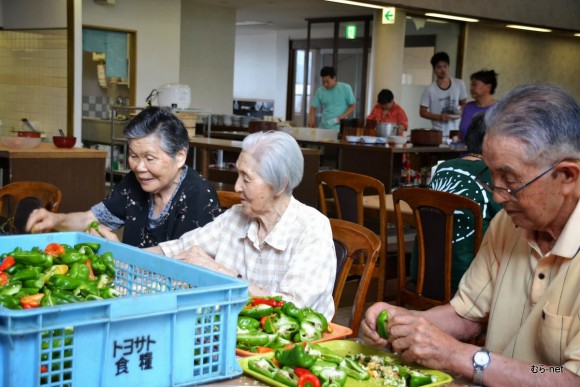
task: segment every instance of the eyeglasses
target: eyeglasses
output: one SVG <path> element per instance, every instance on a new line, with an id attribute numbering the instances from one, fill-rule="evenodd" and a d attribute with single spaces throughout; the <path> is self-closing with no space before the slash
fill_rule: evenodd
<path id="1" fill-rule="evenodd" d="M 496 193 L 503 198 L 508 200 L 512 198 L 518 200 L 516 194 L 518 193 L 533 183 L 538 180 L 552 170 L 557 164 L 557 163 L 546 170 L 531 180 L 520 187 L 514 190 L 507 188 L 499 187 L 494 185 L 490 183 L 482 182 L 481 178 L 485 172 L 490 168 L 486 167 L 476 176 L 475 181 L 485 189 L 491 193 Z"/>

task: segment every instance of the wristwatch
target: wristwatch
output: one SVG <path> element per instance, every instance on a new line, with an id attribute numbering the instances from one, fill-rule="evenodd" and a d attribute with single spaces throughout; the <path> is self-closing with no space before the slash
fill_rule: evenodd
<path id="1" fill-rule="evenodd" d="M 474 385 L 479 386 L 483 386 L 483 372 L 486 367 L 488 367 L 491 361 L 491 353 L 484 347 L 476 352 L 473 357 L 473 365 L 474 369 L 473 380 Z"/>

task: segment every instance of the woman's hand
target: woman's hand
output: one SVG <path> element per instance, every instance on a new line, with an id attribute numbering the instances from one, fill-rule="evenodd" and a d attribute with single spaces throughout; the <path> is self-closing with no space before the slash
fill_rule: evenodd
<path id="1" fill-rule="evenodd" d="M 102 225 L 103 224 L 99 224 L 97 229 L 89 227 L 86 232 L 89 234 L 106 238 L 106 239 L 114 241 L 119 242 L 119 238 L 118 237 L 114 232 L 107 227 Z"/>
<path id="2" fill-rule="evenodd" d="M 461 343 L 451 336 L 440 329 L 420 314 L 421 313 L 398 313 L 391 317 L 388 326 L 390 335 L 389 340 L 392 346 L 393 351 L 397 353 L 405 360 L 410 362 L 417 363 L 429 368 L 438 369 L 449 369 L 451 363 L 450 360 L 453 354 L 459 352 L 459 347 Z"/>
<path id="3" fill-rule="evenodd" d="M 174 258 L 184 262 L 207 268 L 211 270 L 218 270 L 216 269 L 222 265 L 217 264 L 214 259 L 205 252 L 200 246 L 194 246 L 189 249 L 182 252 Z"/>
<path id="4" fill-rule="evenodd" d="M 59 215 L 48 211 L 43 208 L 32 210 L 27 221 L 26 227 L 26 231 L 32 233 L 38 233 L 49 232 L 55 228 L 59 222 Z"/>

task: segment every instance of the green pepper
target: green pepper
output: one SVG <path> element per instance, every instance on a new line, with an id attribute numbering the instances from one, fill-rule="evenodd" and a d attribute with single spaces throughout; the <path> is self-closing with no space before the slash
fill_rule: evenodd
<path id="1" fill-rule="evenodd" d="M 274 380 L 287 386 L 292 387 L 297 387 L 299 378 L 291 367 L 284 366 L 274 375 Z"/>
<path id="2" fill-rule="evenodd" d="M 59 274 L 55 274 L 49 279 L 48 283 L 52 286 L 60 289 L 67 290 L 73 290 L 77 288 L 83 284 L 83 281 L 78 279 Z"/>
<path id="3" fill-rule="evenodd" d="M 96 286 L 99 290 L 100 289 L 104 288 L 112 284 L 113 280 L 113 278 L 112 278 L 106 274 L 100 274 L 97 278 L 96 282 Z"/>
<path id="4" fill-rule="evenodd" d="M 89 247 L 91 254 L 89 255 L 93 255 L 97 253 L 100 247 L 100 243 L 92 242 L 85 242 L 74 245 L 74 249 L 80 252 L 84 252 L 82 250 L 83 247 Z"/>
<path id="5" fill-rule="evenodd" d="M 39 288 L 35 287 L 23 287 L 13 296 L 18 299 L 19 299 L 25 296 L 31 295 L 39 293 Z"/>
<path id="6" fill-rule="evenodd" d="M 115 289 L 110 287 L 107 287 L 102 289 L 98 289 L 98 295 L 104 299 L 116 298 L 122 295 Z"/>
<path id="7" fill-rule="evenodd" d="M 411 370 L 409 371 L 410 379 L 409 383 L 410 387 L 417 387 L 433 383 L 432 377 L 431 376 L 416 370 Z"/>
<path id="8" fill-rule="evenodd" d="M 65 250 L 65 252 L 74 252 L 76 251 L 71 245 L 65 244 L 60 244 Z"/>
<path id="9" fill-rule="evenodd" d="M 306 321 L 314 325 L 316 329 L 322 332 L 327 331 L 328 327 L 328 323 L 326 318 L 320 313 L 310 308 L 302 308 L 300 314 L 299 321 L 302 322 Z"/>
<path id="10" fill-rule="evenodd" d="M 309 369 L 321 380 L 321 387 L 343 387 L 347 380 L 347 376 L 345 372 L 337 368 L 337 365 L 334 363 L 323 361 L 318 361 Z"/>
<path id="11" fill-rule="evenodd" d="M 278 371 L 280 369 L 274 364 L 272 360 L 268 358 L 262 357 L 263 358 L 250 359 L 248 362 L 248 368 L 253 371 L 265 376 L 273 380 L 275 375 Z"/>
<path id="12" fill-rule="evenodd" d="M 288 316 L 300 321 L 301 311 L 301 309 L 291 302 L 285 302 L 283 306 L 281 308 L 281 312 Z"/>
<path id="13" fill-rule="evenodd" d="M 52 265 L 52 266 L 44 271 L 44 281 L 45 283 L 49 281 L 50 277 L 51 277 L 55 274 L 59 274 L 64 275 L 68 272 L 69 268 L 67 265 Z"/>
<path id="14" fill-rule="evenodd" d="M 24 280 L 23 283 L 23 287 L 26 288 L 35 288 L 37 291 L 43 287 L 45 282 L 44 281 L 43 275 L 41 272 L 37 278 L 33 279 Z"/>
<path id="15" fill-rule="evenodd" d="M 18 310 L 23 308 L 20 304 L 19 299 L 10 295 L 0 295 L 0 306 L 2 306 L 9 309 Z"/>
<path id="16" fill-rule="evenodd" d="M 267 316 L 263 328 L 268 333 L 279 333 L 282 337 L 286 339 L 290 339 L 299 330 L 299 326 L 298 322 L 294 319 L 282 313 Z"/>
<path id="17" fill-rule="evenodd" d="M 116 276 L 115 275 L 115 264 L 113 256 L 111 252 L 107 252 L 103 254 L 100 257 L 101 262 L 105 265 L 106 269 L 106 273 L 112 277 Z"/>
<path id="18" fill-rule="evenodd" d="M 27 267 L 20 270 L 10 277 L 10 282 L 21 281 L 32 279 L 36 279 L 40 274 L 41 276 L 41 270 L 39 267 L 27 266 Z"/>
<path id="19" fill-rule="evenodd" d="M 22 283 L 20 282 L 13 282 L 1 287 L 0 288 L 0 296 L 12 296 L 18 293 L 22 287 Z"/>
<path id="20" fill-rule="evenodd" d="M 257 330 L 260 326 L 260 321 L 257 320 L 253 318 L 245 316 L 239 316 L 238 319 L 237 325 L 240 329 L 248 331 L 253 331 Z"/>
<path id="21" fill-rule="evenodd" d="M 377 332 L 381 338 L 386 339 L 388 339 L 389 335 L 389 333 L 387 329 L 387 325 L 389 321 L 389 316 L 388 311 L 385 309 L 378 314 L 376 322 Z"/>
<path id="22" fill-rule="evenodd" d="M 259 304 L 255 306 L 246 306 L 241 310 L 239 314 L 243 316 L 251 317 L 256 319 L 260 319 L 265 316 L 272 314 L 280 308 L 275 308 L 266 304 Z"/>
<path id="23" fill-rule="evenodd" d="M 20 263 L 28 265 L 36 266 L 45 267 L 51 266 L 53 262 L 53 256 L 52 256 L 41 251 L 20 251 L 13 254 L 16 263 Z"/>
<path id="24" fill-rule="evenodd" d="M 95 220 L 88 225 L 86 229 L 87 232 L 91 231 L 91 229 L 96 231 L 98 235 L 102 236 L 100 237 L 106 237 L 100 232 L 99 228 L 99 224 L 98 221 Z"/>
<path id="25" fill-rule="evenodd" d="M 83 263 L 72 263 L 74 264 L 70 265 L 69 270 L 67 274 L 68 277 L 78 279 L 85 281 L 89 280 L 89 270 L 88 266 Z"/>
<path id="26" fill-rule="evenodd" d="M 276 335 L 272 335 L 264 332 L 254 331 L 255 332 L 242 333 L 237 335 L 237 343 L 244 344 L 250 346 L 266 346 L 267 343 L 275 340 Z"/>
<path id="27" fill-rule="evenodd" d="M 317 361 L 317 357 L 309 354 L 306 348 L 307 344 L 298 344 L 288 349 L 279 348 L 275 350 L 275 357 L 278 362 L 282 365 L 293 367 L 309 368 L 311 366 Z"/>
<path id="28" fill-rule="evenodd" d="M 346 356 L 339 365 L 339 369 L 345 372 L 349 376 L 355 379 L 360 380 L 369 380 L 370 376 L 369 372 L 363 368 L 354 360 Z"/>
<path id="29" fill-rule="evenodd" d="M 294 343 L 289 339 L 286 339 L 278 335 L 277 334 L 276 340 L 268 346 L 275 349 L 278 348 L 282 348 L 292 344 Z"/>
<path id="30" fill-rule="evenodd" d="M 322 332 L 316 328 L 316 326 L 306 321 L 305 321 L 300 324 L 300 328 L 298 333 L 294 337 L 294 342 L 308 342 L 322 339 Z"/>
<path id="31" fill-rule="evenodd" d="M 96 275 L 105 274 L 107 269 L 105 265 L 102 261 L 100 256 L 98 255 L 95 255 L 91 256 L 91 265 L 93 269 L 94 274 Z"/>
<path id="32" fill-rule="evenodd" d="M 56 304 L 55 300 L 50 289 L 45 287 L 42 292 L 44 295 L 42 298 L 40 303 L 41 307 L 51 306 L 56 305 Z"/>
<path id="33" fill-rule="evenodd" d="M 317 344 L 309 344 L 309 353 L 317 356 L 324 361 L 336 364 L 340 364 L 343 360 L 343 356 L 338 355 L 331 350 L 327 348 Z"/>
<path id="34" fill-rule="evenodd" d="M 88 256 L 79 252 L 69 252 L 59 255 L 59 258 L 64 264 L 71 265 L 75 263 L 84 263 L 88 260 Z"/>
<path id="35" fill-rule="evenodd" d="M 62 304 L 75 303 L 81 300 L 79 299 L 73 295 L 70 291 L 67 291 L 63 289 L 54 288 L 53 290 L 52 288 L 52 295 L 56 304 L 58 305 Z"/>
<path id="36" fill-rule="evenodd" d="M 16 264 L 12 266 L 5 270 L 6 273 L 11 276 L 15 274 L 17 271 L 21 270 L 26 267 L 26 265 L 21 263 L 16 263 Z"/>

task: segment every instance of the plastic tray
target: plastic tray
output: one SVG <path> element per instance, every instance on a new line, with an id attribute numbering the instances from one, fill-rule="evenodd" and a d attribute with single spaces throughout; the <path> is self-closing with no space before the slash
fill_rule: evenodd
<path id="1" fill-rule="evenodd" d="M 8 252 L 19 246 L 26 250 L 36 246 L 43 248 L 49 243 L 55 242 L 73 245 L 81 242 L 101 242 L 99 253 L 111 251 L 116 261 L 115 288 L 123 294 L 121 298 L 24 310 L 10 310 L 0 306 L 0 386 L 177 386 L 203 383 L 237 376 L 242 372 L 237 362 L 235 353 L 237 316 L 249 297 L 246 282 L 174 260 L 151 254 L 137 248 L 81 233 L 51 233 L 49 234 L 9 236 L 0 236 L 0 253 Z"/>
<path id="2" fill-rule="evenodd" d="M 345 340 L 337 340 L 321 343 L 320 345 L 328 348 L 340 355 L 354 354 L 363 353 L 367 355 L 377 355 L 389 358 L 397 362 L 403 362 L 400 358 L 390 353 L 366 346 L 355 341 Z M 285 385 L 258 373 L 248 368 L 248 361 L 255 357 L 272 357 L 274 353 L 261 354 L 250 357 L 240 358 L 239 362 L 244 372 L 254 378 L 272 386 L 285 387 Z M 435 378 L 434 382 L 423 387 L 429 387 L 447 384 L 453 381 L 451 375 L 440 371 L 429 369 L 416 365 L 412 367 L 419 369 Z M 348 378 L 345 387 L 368 386 L 384 386 L 380 379 L 372 379 L 364 381 L 359 381 L 352 378 Z"/>
<path id="3" fill-rule="evenodd" d="M 339 325 L 332 323 L 328 323 L 332 328 L 332 333 L 325 332 L 320 340 L 312 341 L 312 343 L 316 343 L 345 338 L 351 335 L 352 331 L 350 328 Z M 236 348 L 236 354 L 239 356 L 252 356 L 256 355 L 256 353 L 243 350 Z"/>

